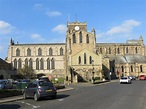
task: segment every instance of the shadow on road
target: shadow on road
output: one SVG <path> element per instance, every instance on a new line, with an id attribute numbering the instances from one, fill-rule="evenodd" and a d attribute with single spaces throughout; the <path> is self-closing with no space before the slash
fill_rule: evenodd
<path id="1" fill-rule="evenodd" d="M 2 104 L 1 106 L 0 104 L 0 109 L 18 109 L 22 106 L 15 104 Z"/>
<path id="2" fill-rule="evenodd" d="M 57 99 L 65 98 L 70 96 L 70 95 L 58 94 L 57 97 Z"/>

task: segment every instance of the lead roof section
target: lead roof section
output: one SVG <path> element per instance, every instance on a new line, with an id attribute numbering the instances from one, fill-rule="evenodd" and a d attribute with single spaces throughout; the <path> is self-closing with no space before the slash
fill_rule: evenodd
<path id="1" fill-rule="evenodd" d="M 110 61 L 113 61 L 114 59 L 115 63 L 124 64 L 128 63 L 131 64 L 142 63 L 146 63 L 146 56 L 136 55 L 118 55 L 114 56 L 109 56 Z"/>

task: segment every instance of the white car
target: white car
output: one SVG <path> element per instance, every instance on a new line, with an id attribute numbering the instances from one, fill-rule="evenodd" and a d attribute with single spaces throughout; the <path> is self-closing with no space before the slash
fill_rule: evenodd
<path id="1" fill-rule="evenodd" d="M 125 77 L 121 77 L 120 82 L 120 84 L 125 83 L 130 84 L 132 82 L 130 78 L 127 76 L 123 76 Z"/>

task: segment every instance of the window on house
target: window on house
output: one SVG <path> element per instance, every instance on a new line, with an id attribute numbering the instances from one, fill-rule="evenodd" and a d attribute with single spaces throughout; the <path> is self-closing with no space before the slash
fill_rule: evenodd
<path id="1" fill-rule="evenodd" d="M 76 37 L 74 33 L 73 36 L 73 43 L 76 43 Z"/>
<path id="2" fill-rule="evenodd" d="M 82 32 L 80 32 L 79 34 L 79 38 L 81 38 L 79 40 L 81 44 L 82 42 Z"/>
<path id="3" fill-rule="evenodd" d="M 27 50 L 27 56 L 31 56 L 31 51 L 29 47 Z"/>
<path id="4" fill-rule="evenodd" d="M 16 50 L 16 56 L 20 56 L 20 49 L 18 47 Z"/>
<path id="5" fill-rule="evenodd" d="M 38 56 L 42 56 L 42 51 L 40 47 L 38 50 Z"/>

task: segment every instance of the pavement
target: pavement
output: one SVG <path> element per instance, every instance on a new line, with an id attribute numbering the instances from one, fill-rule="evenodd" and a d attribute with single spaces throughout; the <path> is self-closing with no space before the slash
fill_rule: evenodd
<path id="1" fill-rule="evenodd" d="M 113 82 L 117 82 L 119 80 L 111 80 L 113 81 L 103 82 L 99 84 L 85 83 L 74 83 L 66 85 L 64 89 L 59 89 L 58 88 L 57 93 L 59 93 L 72 90 L 77 89 L 81 87 L 88 87 L 92 86 L 105 84 Z M 23 96 L 21 95 L 17 96 L 2 98 L 0 100 L 0 104 L 3 103 L 15 101 L 24 99 L 23 98 Z"/>

